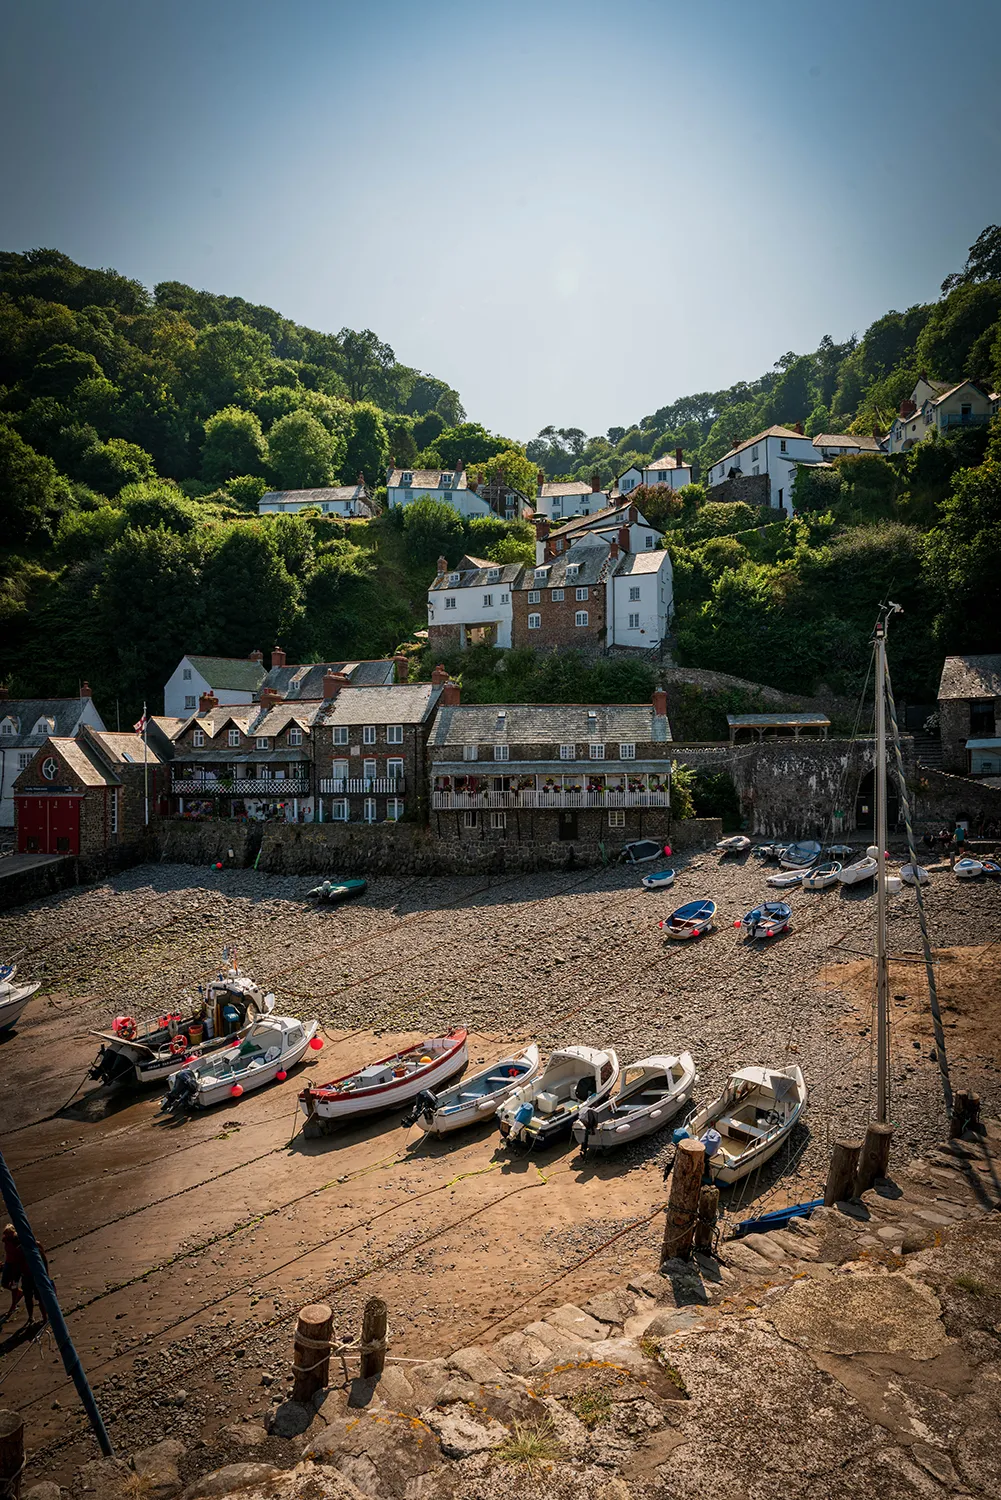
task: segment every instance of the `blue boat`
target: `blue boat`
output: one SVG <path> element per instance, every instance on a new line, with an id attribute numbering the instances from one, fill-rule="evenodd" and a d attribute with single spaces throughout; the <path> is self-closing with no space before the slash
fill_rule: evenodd
<path id="1" fill-rule="evenodd" d="M 746 939 L 750 941 L 760 938 L 771 938 L 788 929 L 791 921 L 792 911 L 788 904 L 781 902 L 767 902 L 750 911 L 745 915 L 739 924 L 743 930 Z"/>
<path id="2" fill-rule="evenodd" d="M 680 940 L 696 938 L 713 929 L 716 910 L 716 904 L 708 898 L 687 903 L 674 911 L 670 917 L 660 922 L 660 927 L 665 930 L 669 938 Z"/>
<path id="3" fill-rule="evenodd" d="M 673 885 L 676 875 L 674 868 L 669 868 L 652 872 L 642 878 L 642 886 L 650 890 L 659 890 L 666 889 Z"/>
<path id="4" fill-rule="evenodd" d="M 765 1233 L 785 1227 L 793 1217 L 807 1217 L 816 1209 L 823 1206 L 823 1197 L 809 1202 L 793 1205 L 742 1221 L 735 1228 L 733 1238 L 741 1238 L 750 1233 Z"/>

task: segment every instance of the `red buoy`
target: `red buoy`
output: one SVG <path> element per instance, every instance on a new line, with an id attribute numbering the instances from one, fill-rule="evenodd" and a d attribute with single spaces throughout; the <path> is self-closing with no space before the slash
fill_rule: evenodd
<path id="1" fill-rule="evenodd" d="M 323 1046 L 323 1042 L 321 1038 L 314 1036 L 309 1043 L 310 1048 L 315 1051 L 321 1050 Z"/>
<path id="2" fill-rule="evenodd" d="M 283 1069 L 277 1072 L 275 1076 L 277 1081 L 284 1082 L 287 1078 L 287 1072 Z"/>
<path id="3" fill-rule="evenodd" d="M 231 1096 L 236 1098 L 241 1097 L 244 1091 L 242 1085 L 237 1083 L 231 1087 L 230 1092 Z"/>

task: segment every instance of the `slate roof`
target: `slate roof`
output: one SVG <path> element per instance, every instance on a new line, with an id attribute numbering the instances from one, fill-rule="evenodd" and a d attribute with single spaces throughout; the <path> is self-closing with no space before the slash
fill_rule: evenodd
<path id="1" fill-rule="evenodd" d="M 652 549 L 647 551 L 625 554 L 620 556 L 619 563 L 615 573 L 615 577 L 658 572 L 666 565 L 670 568 L 670 553 L 665 549 Z"/>
<path id="2" fill-rule="evenodd" d="M 144 764 L 144 742 L 141 736 L 133 732 L 94 731 L 88 728 L 82 742 L 86 745 L 93 740 L 113 763 Z M 161 758 L 151 746 L 145 746 L 145 763 L 150 766 L 162 764 Z"/>
<path id="3" fill-rule="evenodd" d="M 321 505 L 325 502 L 363 500 L 368 498 L 367 486 L 359 482 L 354 484 L 323 488 L 266 492 L 259 503 L 292 503 Z"/>
<path id="4" fill-rule="evenodd" d="M 0 749 L 38 748 L 52 735 L 68 738 L 78 726 L 81 716 L 90 702 L 90 698 L 51 698 L 34 700 L 0 699 L 0 725 L 8 718 L 13 719 L 17 727 L 17 733 L 0 735 Z M 40 718 L 52 719 L 54 727 L 34 734 L 34 727 Z"/>
<path id="5" fill-rule="evenodd" d="M 460 705 L 440 708 L 427 743 L 434 748 L 480 744 L 538 745 L 588 742 L 621 743 L 670 742 L 671 736 L 668 717 L 655 715 L 651 704 L 570 705 L 562 704 L 514 705 Z M 595 763 L 594 770 L 601 771 L 601 763 Z"/>
<path id="6" fill-rule="evenodd" d="M 711 467 L 716 467 L 719 463 L 724 463 L 730 458 L 771 436 L 808 442 L 812 441 L 803 434 L 779 425 L 773 425 L 732 448 L 719 459 L 715 460 Z"/>
<path id="7" fill-rule="evenodd" d="M 600 537 L 585 537 L 578 540 L 566 552 L 558 554 L 544 564 L 526 567 L 519 581 L 512 587 L 518 590 L 538 590 L 559 587 L 573 588 L 603 583 L 615 569 L 614 560 L 610 560 L 610 543 Z M 546 571 L 542 578 L 535 577 L 538 567 L 545 567 Z"/>
<path id="8" fill-rule="evenodd" d="M 352 686 L 380 686 L 393 683 L 395 672 L 395 661 L 391 658 L 366 661 L 325 662 L 270 668 L 261 684 L 261 690 L 269 688 L 279 692 L 285 700 L 320 700 L 323 696 L 323 680 L 327 671 L 344 672 L 350 677 Z"/>
<path id="9" fill-rule="evenodd" d="M 823 434 L 814 437 L 812 441 L 814 446 L 819 449 L 826 448 L 853 447 L 863 451 L 880 452 L 880 443 L 873 435 L 833 434 Z"/>
<path id="10" fill-rule="evenodd" d="M 970 386 L 989 399 L 989 394 L 985 388 L 974 380 L 966 379 L 952 384 L 929 381 L 925 382 L 937 388 L 940 394 L 931 399 L 930 404 L 936 406 L 962 388 Z"/>
<path id="11" fill-rule="evenodd" d="M 941 700 L 1001 697 L 1001 654 L 946 656 L 937 696 Z"/>
<path id="12" fill-rule="evenodd" d="M 157 727 L 167 739 L 172 740 L 180 733 L 188 722 L 188 718 L 162 715 L 149 715 L 149 722 Z"/>
<path id="13" fill-rule="evenodd" d="M 459 562 L 456 568 L 437 576 L 430 586 L 429 591 L 486 586 L 494 587 L 515 586 L 523 565 L 519 563 L 501 565 L 488 560 L 465 555 Z M 448 581 L 456 572 L 460 574 L 458 583 Z"/>
<path id="14" fill-rule="evenodd" d="M 78 738 L 50 736 L 46 742 L 54 748 L 85 786 L 114 786 L 121 785 L 118 777 L 102 763 L 93 749 Z"/>
<path id="15" fill-rule="evenodd" d="M 328 726 L 341 725 L 420 724 L 435 706 L 441 694 L 441 688 L 428 683 L 413 683 L 383 687 L 343 688 L 329 705 L 318 715 L 317 722 Z"/>
<path id="16" fill-rule="evenodd" d="M 630 509 L 634 507 L 634 502 L 626 500 L 619 504 L 607 507 L 588 516 L 578 517 L 551 531 L 550 536 L 555 537 L 564 536 L 571 532 L 600 529 L 603 525 L 622 524 L 626 518 Z M 637 523 L 643 525 L 648 524 L 637 510 Z"/>
<path id="17" fill-rule="evenodd" d="M 323 701 L 309 701 L 285 702 L 278 704 L 252 724 L 250 732 L 255 736 L 277 736 L 293 723 L 303 729 L 304 733 L 309 734 L 323 707 Z"/>
<path id="18" fill-rule="evenodd" d="M 387 488 L 437 489 L 448 488 L 458 490 L 468 489 L 466 470 L 443 470 L 394 468 L 387 480 Z M 442 485 L 442 474 L 450 475 L 452 480 L 450 485 Z M 410 474 L 410 481 L 404 486 L 403 475 Z"/>
<path id="19" fill-rule="evenodd" d="M 230 691 L 247 691 L 253 693 L 263 684 L 265 673 L 262 664 L 247 658 L 225 658 L 206 656 L 187 655 L 186 659 L 212 687 Z"/>

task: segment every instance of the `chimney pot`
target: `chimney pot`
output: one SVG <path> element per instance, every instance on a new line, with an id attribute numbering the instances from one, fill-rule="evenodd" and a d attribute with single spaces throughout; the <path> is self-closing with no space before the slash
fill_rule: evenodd
<path id="1" fill-rule="evenodd" d="M 601 482 L 600 475 L 596 470 L 591 477 L 591 487 L 592 493 L 598 493 L 601 488 Z"/>
<path id="2" fill-rule="evenodd" d="M 464 471 L 464 464 L 461 458 L 456 460 L 455 471 L 457 474 Z"/>
<path id="3" fill-rule="evenodd" d="M 613 539 L 610 544 L 609 556 L 613 560 L 617 559 L 620 551 L 618 539 Z"/>
<path id="4" fill-rule="evenodd" d="M 451 680 L 444 683 L 441 699 L 442 706 L 456 706 L 460 705 L 461 693 L 460 685 Z"/>
<path id="5" fill-rule="evenodd" d="M 657 689 L 653 694 L 652 701 L 653 709 L 655 714 L 661 716 L 667 716 L 667 695 L 665 689 Z"/>
<path id="6" fill-rule="evenodd" d="M 794 429 L 798 434 L 803 435 L 804 431 L 803 425 L 801 421 L 797 421 L 795 424 Z"/>
<path id="7" fill-rule="evenodd" d="M 624 524 L 619 527 L 618 534 L 618 545 L 623 553 L 628 553 L 630 541 L 629 526 Z"/>
<path id="8" fill-rule="evenodd" d="M 329 667 L 324 675 L 323 684 L 323 693 L 324 699 L 329 701 L 335 699 L 342 688 L 351 684 L 347 673 L 335 671 Z"/>
<path id="9" fill-rule="evenodd" d="M 399 653 L 394 656 L 395 680 L 397 684 L 406 684 L 409 676 L 409 661 L 406 655 Z"/>
<path id="10" fill-rule="evenodd" d="M 210 714 L 218 705 L 218 700 L 216 695 L 210 691 L 201 695 L 199 701 L 199 712 L 203 714 Z"/>
<path id="11" fill-rule="evenodd" d="M 82 684 L 80 690 L 80 694 L 81 698 L 89 698 L 92 696 L 89 682 L 85 680 Z"/>
<path id="12" fill-rule="evenodd" d="M 277 645 L 271 652 L 271 668 L 284 667 L 286 664 L 286 654 L 284 650 Z"/>
<path id="13" fill-rule="evenodd" d="M 536 519 L 535 523 L 536 537 L 537 541 L 544 541 L 549 537 L 550 529 L 550 524 L 547 518 L 541 517 Z"/>
<path id="14" fill-rule="evenodd" d="M 448 673 L 443 664 L 439 663 L 433 670 L 431 676 L 432 686 L 441 687 L 448 681 Z"/>
<path id="15" fill-rule="evenodd" d="M 254 650 L 249 655 L 249 660 L 250 660 L 258 664 L 263 664 L 263 653 L 259 650 Z"/>

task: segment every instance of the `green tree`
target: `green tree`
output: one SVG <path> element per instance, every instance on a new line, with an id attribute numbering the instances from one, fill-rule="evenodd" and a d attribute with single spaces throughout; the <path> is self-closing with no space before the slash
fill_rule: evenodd
<path id="1" fill-rule="evenodd" d="M 152 705 L 162 693 L 163 685 L 183 653 L 196 647 L 202 636 L 204 612 L 199 586 L 201 547 L 198 533 L 180 535 L 162 528 L 125 531 L 109 551 L 96 597 L 110 656 L 107 668 L 130 712 L 145 700 Z"/>
<path id="2" fill-rule="evenodd" d="M 441 433 L 445 431 L 447 425 L 443 417 L 436 411 L 432 411 L 414 422 L 413 429 L 414 439 L 418 450 L 425 449 L 433 446 Z"/>
<path id="3" fill-rule="evenodd" d="M 279 642 L 288 640 L 300 621 L 302 589 L 299 581 L 290 574 L 282 558 L 273 527 L 244 523 L 223 529 L 204 564 L 202 596 L 206 622 L 204 637 L 206 649 L 229 655 L 245 655 L 261 641 Z"/>
<path id="4" fill-rule="evenodd" d="M 238 395 L 263 385 L 264 375 L 271 359 L 271 344 L 264 334 L 241 322 L 223 321 L 201 330 L 197 335 L 191 380 L 192 390 L 198 412 L 207 414 L 232 404 Z"/>
<path id="5" fill-rule="evenodd" d="M 227 480 L 225 487 L 226 491 L 236 505 L 247 510 L 256 512 L 260 500 L 267 491 L 267 481 L 256 475 L 243 475 Z"/>
<path id="6" fill-rule="evenodd" d="M 62 515 L 73 503 L 69 486 L 48 458 L 35 452 L 12 427 L 0 424 L 0 544 L 9 546 L 41 541 L 53 535 Z"/>
<path id="7" fill-rule="evenodd" d="M 93 379 L 102 379 L 105 373 L 93 355 L 64 344 L 59 344 L 47 350 L 41 357 L 33 369 L 29 382 L 32 392 L 39 396 L 50 396 L 61 400 L 71 395 L 82 382 Z"/>
<path id="8" fill-rule="evenodd" d="M 444 467 L 454 469 L 461 459 L 467 469 L 483 464 L 496 454 L 517 447 L 512 440 L 491 435 L 478 423 L 464 423 L 444 430 L 435 440 L 434 447 Z"/>
<path id="9" fill-rule="evenodd" d="M 153 457 L 137 446 L 119 438 L 113 438 L 104 443 L 96 443 L 82 455 L 79 466 L 83 480 L 104 494 L 114 498 L 127 485 L 156 478 L 156 472 Z"/>
<path id="10" fill-rule="evenodd" d="M 367 482 L 371 485 L 383 482 L 389 449 L 389 439 L 381 412 L 376 406 L 361 401 L 352 408 L 349 428 L 346 435 L 346 450 L 339 468 L 345 483 L 353 483 L 359 473 L 363 473 Z"/>
<path id="11" fill-rule="evenodd" d="M 938 590 L 941 603 L 936 632 L 942 645 L 949 652 L 986 652 L 996 649 L 998 637 L 996 604 L 1001 567 L 1001 454 L 992 451 L 979 468 L 958 471 L 951 496 L 941 506 L 941 521 L 927 537 L 927 567 L 930 580 Z"/>
<path id="12" fill-rule="evenodd" d="M 520 491 L 531 501 L 535 501 L 537 485 L 537 467 L 526 456 L 522 449 L 508 448 L 486 459 L 481 467 L 489 484 L 507 485 Z"/>
<path id="13" fill-rule="evenodd" d="M 532 565 L 535 560 L 535 544 L 533 538 L 510 534 L 491 544 L 487 549 L 486 555 L 489 560 L 502 565 L 516 563 L 524 565 Z"/>
<path id="14" fill-rule="evenodd" d="M 970 248 L 963 272 L 949 274 L 942 284 L 942 293 L 947 294 L 956 287 L 974 284 L 986 280 L 1001 281 L 1001 226 L 991 225 L 984 229 Z"/>
<path id="15" fill-rule="evenodd" d="M 267 466 L 268 452 L 260 421 L 254 413 L 231 406 L 218 411 L 205 422 L 201 464 L 202 476 L 209 483 L 222 484 L 238 475 L 263 474 Z"/>
<path id="16" fill-rule="evenodd" d="M 276 489 L 289 490 L 325 487 L 332 483 L 344 452 L 343 440 L 338 441 L 317 419 L 305 411 L 299 410 L 277 420 L 271 429 L 268 440 L 270 470 Z"/>
<path id="17" fill-rule="evenodd" d="M 127 485 L 118 495 L 118 504 L 124 515 L 126 525 L 133 530 L 161 528 L 179 535 L 188 535 L 196 530 L 198 523 L 197 508 L 182 493 L 172 481 L 156 479 Z"/>
<path id="18" fill-rule="evenodd" d="M 343 327 L 339 335 L 341 358 L 340 372 L 345 380 L 351 400 L 358 401 L 367 399 L 377 401 L 384 399 L 390 387 L 392 370 L 395 364 L 395 355 L 391 347 L 368 329 L 358 332 Z"/>
<path id="19" fill-rule="evenodd" d="M 1001 316 L 1001 280 L 961 285 L 935 306 L 918 339 L 916 353 L 918 364 L 940 379 L 958 381 L 968 374 L 967 367 L 972 352 L 979 339 L 996 324 Z"/>
<path id="20" fill-rule="evenodd" d="M 458 511 L 451 505 L 430 499 L 421 499 L 404 508 L 404 536 L 407 555 L 412 563 L 433 567 L 440 555 L 445 555 L 451 562 L 458 561 L 464 543 L 466 527 Z"/>

